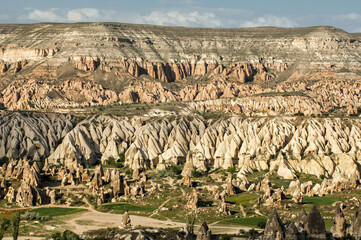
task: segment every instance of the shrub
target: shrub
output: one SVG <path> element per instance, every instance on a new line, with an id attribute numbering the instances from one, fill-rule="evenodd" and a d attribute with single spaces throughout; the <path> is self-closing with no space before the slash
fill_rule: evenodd
<path id="1" fill-rule="evenodd" d="M 65 230 L 67 231 L 64 231 L 62 236 L 63 238 L 63 240 L 78 240 L 80 239 L 78 235 L 75 233 L 69 230 Z"/>
<path id="2" fill-rule="evenodd" d="M 181 174 L 182 170 L 183 170 L 183 166 L 179 165 L 174 165 L 170 167 L 170 171 L 177 175 Z"/>
<path id="3" fill-rule="evenodd" d="M 12 231 L 13 239 L 16 240 L 18 239 L 19 228 L 20 222 L 20 212 L 16 212 L 16 213 L 12 220 Z"/>
<path id="4" fill-rule="evenodd" d="M 80 239 L 78 235 L 75 233 L 69 230 L 65 230 L 63 233 L 59 232 L 56 232 L 52 234 L 51 235 L 46 237 L 46 239 L 61 240 L 78 240 Z"/>
<path id="5" fill-rule="evenodd" d="M 233 175 L 236 171 L 236 168 L 234 167 L 230 167 L 226 170 Z"/>
<path id="6" fill-rule="evenodd" d="M 262 219 L 257 222 L 257 227 L 263 229 L 266 227 L 267 219 Z"/>
<path id="7" fill-rule="evenodd" d="M 157 173 L 157 177 L 160 178 L 173 177 L 175 176 L 174 172 L 166 170 L 159 170 Z"/>
<path id="8" fill-rule="evenodd" d="M 4 218 L 0 220 L 0 239 L 2 239 L 4 235 L 5 232 L 10 225 L 11 223 L 9 222 L 11 221 L 5 218 Z"/>
<path id="9" fill-rule="evenodd" d="M 196 178 L 199 177 L 201 177 L 205 174 L 199 171 L 193 170 L 192 172 L 192 176 Z"/>
<path id="10" fill-rule="evenodd" d="M 188 232 L 193 233 L 194 233 L 194 226 L 196 218 L 194 214 L 190 214 L 192 215 L 188 215 L 186 219 L 186 227 L 188 231 Z"/>
<path id="11" fill-rule="evenodd" d="M 111 156 L 108 158 L 109 159 L 105 161 L 105 164 L 110 167 L 119 168 L 123 168 L 124 166 L 124 158 L 121 162 L 119 158 L 119 161 L 116 161 L 113 156 Z"/>
<path id="12" fill-rule="evenodd" d="M 47 221 L 51 220 L 50 216 L 41 216 L 39 212 L 32 212 L 26 211 L 24 214 L 24 218 L 27 220 L 34 220 Z"/>
<path id="13" fill-rule="evenodd" d="M 133 170 L 131 169 L 127 169 L 125 172 L 125 174 L 129 176 L 130 177 L 132 177 L 133 173 Z"/>

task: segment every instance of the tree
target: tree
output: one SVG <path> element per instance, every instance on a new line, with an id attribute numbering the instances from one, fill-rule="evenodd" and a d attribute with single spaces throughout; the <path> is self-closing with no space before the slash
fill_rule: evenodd
<path id="1" fill-rule="evenodd" d="M 189 232 L 193 234 L 194 232 L 194 226 L 196 218 L 194 214 L 190 214 L 192 215 L 187 215 L 186 223 L 186 227 L 188 231 Z"/>
<path id="2" fill-rule="evenodd" d="M 10 225 L 10 220 L 4 218 L 0 220 L 0 240 L 3 239 L 4 234 L 7 229 Z"/>
<path id="3" fill-rule="evenodd" d="M 12 228 L 13 232 L 12 230 L 13 239 L 16 240 L 18 239 L 19 230 L 20 222 L 20 212 L 16 212 L 16 213 L 12 220 Z"/>

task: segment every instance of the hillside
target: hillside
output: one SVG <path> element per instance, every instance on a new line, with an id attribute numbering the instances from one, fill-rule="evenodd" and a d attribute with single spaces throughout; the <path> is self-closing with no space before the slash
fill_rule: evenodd
<path id="1" fill-rule="evenodd" d="M 316 81 L 352 81 L 342 87 L 347 88 L 360 78 L 360 41 L 357 36 L 332 27 L 286 28 L 265 27 L 237 29 L 218 29 L 152 26 L 115 23 L 87 23 L 67 24 L 43 23 L 26 25 L 0 25 L 0 85 L 2 89 L 0 101 L 5 109 L 41 109 L 78 107 L 92 105 L 105 105 L 117 103 L 187 101 L 213 100 L 226 97 L 241 97 L 268 92 L 303 92 Z M 346 104 L 340 106 L 332 103 L 330 108 L 343 107 L 354 103 L 346 99 Z M 319 96 L 319 92 L 304 93 L 310 97 Z M 323 101 L 319 105 L 326 106 Z"/>

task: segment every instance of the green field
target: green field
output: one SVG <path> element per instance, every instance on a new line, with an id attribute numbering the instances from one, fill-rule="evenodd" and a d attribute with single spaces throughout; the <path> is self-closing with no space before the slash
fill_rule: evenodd
<path id="1" fill-rule="evenodd" d="M 40 216 L 45 216 L 54 217 L 59 216 L 68 215 L 81 212 L 85 212 L 89 210 L 78 208 L 70 208 L 53 207 L 49 208 L 42 208 L 34 209 L 28 212 L 35 212 L 40 214 Z"/>
<path id="2" fill-rule="evenodd" d="M 226 202 L 233 204 L 240 205 L 240 204 L 243 205 L 241 206 L 250 204 L 250 202 L 255 200 L 259 198 L 260 196 L 259 194 L 255 193 L 241 193 L 231 196 L 227 196 L 226 198 Z"/>
<path id="3" fill-rule="evenodd" d="M 336 202 L 340 201 L 344 201 L 347 199 L 343 198 L 330 196 L 325 196 L 321 197 L 303 197 L 303 204 L 308 204 L 317 205 L 331 205 Z"/>
<path id="4" fill-rule="evenodd" d="M 138 206 L 126 203 L 118 203 L 116 204 L 106 204 L 101 206 L 98 210 L 103 211 L 111 211 L 115 213 L 122 213 L 126 210 L 130 211 L 131 212 L 144 212 L 148 213 L 152 212 L 157 209 L 157 207 L 151 206 Z"/>
<path id="5" fill-rule="evenodd" d="M 259 228 L 259 226 L 257 225 L 263 224 L 267 221 L 267 217 L 259 216 L 255 217 L 237 218 L 228 219 L 223 221 L 222 224 L 224 223 L 228 223 L 233 224 L 244 226 L 255 228 Z"/>

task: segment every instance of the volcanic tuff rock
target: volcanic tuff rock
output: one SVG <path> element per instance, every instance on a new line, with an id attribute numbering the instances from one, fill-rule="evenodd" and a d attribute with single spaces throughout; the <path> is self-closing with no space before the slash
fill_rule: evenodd
<path id="1" fill-rule="evenodd" d="M 0 158 L 17 159 L 25 157 L 37 160 L 47 157 L 53 152 L 58 145 L 60 140 L 73 128 L 73 124 L 69 116 L 64 116 L 60 114 L 45 114 L 9 113 L 2 113 L 0 119 Z"/>
<path id="2" fill-rule="evenodd" d="M 285 178 L 294 178 L 296 171 L 319 176 L 333 177 L 332 183 L 327 181 L 317 189 L 312 190 L 317 194 L 326 191 L 335 191 L 336 182 L 347 182 L 349 186 L 353 185 L 361 176 L 359 169 L 360 159 L 361 122 L 355 118 L 345 119 L 281 117 L 271 118 L 266 117 L 258 118 L 251 118 L 233 117 L 226 119 L 206 121 L 197 116 L 174 116 L 159 118 L 134 118 L 130 119 L 108 116 L 93 116 L 81 121 L 74 126 L 71 120 L 62 115 L 50 114 L 38 114 L 4 113 L 0 127 L 2 153 L 1 157 L 7 157 L 11 159 L 18 159 L 23 157 L 42 158 L 48 158 L 48 164 L 63 164 L 74 167 L 80 164 L 91 165 L 99 161 L 104 161 L 111 157 L 117 160 L 120 154 L 125 154 L 125 165 L 135 170 L 154 168 L 164 169 L 173 165 L 187 163 L 183 173 L 186 177 L 193 170 L 206 171 L 210 168 L 216 168 L 220 167 L 226 169 L 236 165 L 240 170 L 239 175 L 246 174 L 255 170 L 263 170 L 268 169 Z"/>
<path id="3" fill-rule="evenodd" d="M 324 79 L 338 77 L 344 80 L 356 79 L 355 87 L 359 86 L 360 52 L 360 40 L 353 35 L 332 27 L 319 27 L 288 29 L 270 27 L 247 29 L 210 29 L 167 27 L 110 23 L 93 23 L 55 24 L 46 23 L 27 25 L 0 25 L 0 87 L 3 89 L 0 94 L 0 102 L 6 109 L 41 109 L 95 105 L 106 105 L 121 102 L 203 101 L 231 97 L 240 97 L 271 91 L 267 86 L 277 86 L 277 92 L 302 91 L 311 98 L 304 96 L 287 99 L 277 99 L 275 103 L 270 103 L 270 99 L 259 98 L 254 101 L 262 100 L 260 105 L 253 103 L 254 99 L 239 100 L 239 103 L 220 102 L 199 104 L 197 108 L 210 108 L 221 105 L 223 110 L 249 113 L 250 109 L 278 114 L 277 109 L 291 114 L 305 111 L 308 114 L 346 106 L 349 114 L 355 114 L 358 105 L 359 88 L 347 88 L 347 98 L 340 100 L 337 89 L 326 94 L 315 94 L 325 88 L 315 89 L 320 85 L 331 88 Z M 296 106 L 288 110 L 289 104 L 296 99 Z M 221 83 L 213 83 L 221 78 Z"/>

